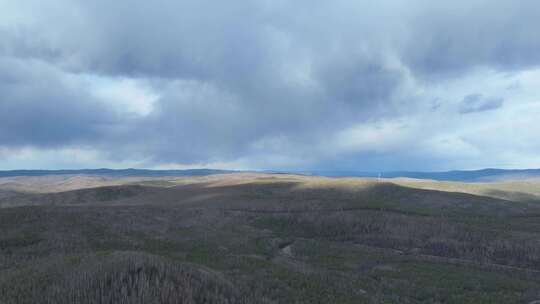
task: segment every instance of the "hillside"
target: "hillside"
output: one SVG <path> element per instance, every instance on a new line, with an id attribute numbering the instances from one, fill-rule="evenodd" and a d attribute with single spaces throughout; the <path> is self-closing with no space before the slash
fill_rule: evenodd
<path id="1" fill-rule="evenodd" d="M 433 171 L 434 172 L 420 171 L 401 171 L 379 172 L 345 171 L 307 171 L 303 173 L 319 176 L 336 177 L 364 177 L 375 178 L 379 177 L 386 178 L 410 178 L 415 179 L 443 181 L 464 182 L 496 182 L 512 180 L 524 180 L 536 178 L 540 178 L 540 169 L 501 169 L 487 168 L 489 169 L 473 170 Z"/>
<path id="2" fill-rule="evenodd" d="M 0 171 L 0 177 L 25 177 L 54 176 L 77 175 L 103 176 L 116 177 L 120 177 L 135 176 L 139 177 L 143 176 L 147 177 L 158 176 L 202 176 L 218 174 L 233 173 L 234 171 L 229 170 L 207 169 L 196 169 L 174 170 L 159 170 L 137 169 L 113 169 L 104 168 L 100 169 L 85 169 L 63 170 L 16 170 Z"/>
<path id="3" fill-rule="evenodd" d="M 283 174 L 298 174 L 312 176 L 341 177 L 381 178 L 407 178 L 427 180 L 462 182 L 494 182 L 536 179 L 540 178 L 540 169 L 482 169 L 480 170 L 461 170 L 433 172 L 421 171 L 404 171 L 372 172 L 339 170 L 333 171 L 286 171 L 262 171 L 258 173 Z M 60 178 L 72 176 L 84 176 L 90 178 L 112 179 L 133 177 L 138 178 L 144 177 L 149 178 L 178 177 L 209 176 L 219 174 L 244 173 L 253 173 L 257 171 L 241 171 L 210 169 L 161 170 L 137 169 L 111 169 L 103 168 L 101 169 L 57 170 L 22 170 L 0 171 L 0 178 L 11 177 L 33 177 Z"/>
<path id="4" fill-rule="evenodd" d="M 65 191 L 17 192 L 0 198 L 0 299 L 1 303 L 330 303 L 526 303 L 540 299 L 540 205 L 532 201 L 510 200 L 474 194 L 416 188 L 395 182 L 347 178 L 338 179 L 280 174 L 276 175 L 251 173 L 152 179 L 110 179 L 111 185 Z"/>
<path id="5" fill-rule="evenodd" d="M 508 180 L 495 182 L 471 183 L 442 181 L 396 178 L 398 179 L 390 179 L 391 182 L 404 186 L 421 189 L 427 189 L 452 192 L 460 192 L 497 198 L 514 201 L 540 202 L 540 179 L 535 178 L 533 179 Z"/>

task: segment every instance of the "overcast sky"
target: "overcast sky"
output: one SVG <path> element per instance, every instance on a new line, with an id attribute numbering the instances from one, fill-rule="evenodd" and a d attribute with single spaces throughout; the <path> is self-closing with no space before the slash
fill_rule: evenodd
<path id="1" fill-rule="evenodd" d="M 294 1 L 264 0 L 211 1 L 203 0 L 91 0 L 0 0 L 0 169 L 42 168 L 46 169 L 111 167 L 168 168 L 206 167 L 240 169 L 397 170 L 430 170 L 540 167 L 540 0 L 457 0 L 451 1 L 411 0 L 346 1 L 298 0 Z"/>

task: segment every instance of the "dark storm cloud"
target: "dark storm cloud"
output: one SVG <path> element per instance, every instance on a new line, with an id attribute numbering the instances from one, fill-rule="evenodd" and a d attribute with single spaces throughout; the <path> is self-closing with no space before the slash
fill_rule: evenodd
<path id="1" fill-rule="evenodd" d="M 466 114 L 470 113 L 488 111 L 497 109 L 503 106 L 504 100 L 503 98 L 493 98 L 485 97 L 480 94 L 472 94 L 464 97 L 463 101 L 461 103 L 459 112 L 462 114 Z"/>
<path id="2" fill-rule="evenodd" d="M 475 0 L 471 1 L 445 2 L 434 2 L 418 9 L 411 24 L 412 36 L 404 42 L 403 55 L 404 60 L 414 69 L 425 76 L 450 75 L 455 76 L 465 70 L 481 66 L 485 66 L 507 70 L 513 70 L 540 65 L 540 36 L 531 29 L 540 27 L 540 5 L 538 1 L 530 0 L 518 1 L 495 1 Z"/>
<path id="3" fill-rule="evenodd" d="M 18 146 L 51 147 L 95 141 L 111 131 L 109 127 L 120 122 L 117 116 L 107 108 L 80 91 L 80 87 L 70 87 L 55 70 L 46 65 L 33 61 L 25 61 L 9 59 L 0 59 L 0 142 L 2 146 Z"/>
<path id="4" fill-rule="evenodd" d="M 148 75 L 161 77 L 209 79 L 224 81 L 229 85 L 240 84 L 249 85 L 251 81 L 274 80 L 276 65 L 287 61 L 286 54 L 279 52 L 283 42 L 275 37 L 298 41 L 296 47 L 316 57 L 315 65 L 324 63 L 325 57 L 350 59 L 352 64 L 359 60 L 373 59 L 370 53 L 392 53 L 418 73 L 432 75 L 455 73 L 478 66 L 491 66 L 503 69 L 515 69 L 538 65 L 540 61 L 540 37 L 532 29 L 540 27 L 540 11 L 538 2 L 534 0 L 520 1 L 519 5 L 509 0 L 493 2 L 480 0 L 439 3 L 424 1 L 384 1 L 376 5 L 359 4 L 353 1 L 338 1 L 331 3 L 302 1 L 288 4 L 272 4 L 262 1 L 240 1 L 224 4 L 207 1 L 180 1 L 161 1 L 159 7 L 147 1 L 134 1 L 128 5 L 121 1 L 99 1 L 85 2 L 78 8 L 85 22 L 78 22 L 74 32 L 66 32 L 62 41 L 42 41 L 49 43 L 48 56 L 62 52 L 64 56 L 75 56 L 73 67 L 106 73 L 126 75 Z M 353 52 L 361 47 L 369 52 Z M 59 21 L 58 26 L 72 26 Z"/>
<path id="5" fill-rule="evenodd" d="M 352 1 L 249 1 L 219 2 L 203 0 L 160 1 L 159 5 L 149 1 L 57 1 L 39 10 L 41 2 L 22 0 L 20 4 L 6 4 L 6 21 L 0 24 L 0 146 L 8 147 L 29 145 L 47 147 L 78 145 L 92 146 L 114 159 L 126 157 L 146 159 L 154 163 L 196 163 L 230 161 L 257 156 L 263 151 L 303 158 L 309 148 L 327 140 L 342 130 L 361 124 L 399 116 L 423 107 L 433 112 L 432 104 L 423 105 L 410 83 L 458 78 L 481 66 L 502 71 L 513 71 L 535 67 L 540 63 L 540 37 L 531 29 L 540 28 L 540 4 L 536 1 L 482 1 L 478 0 L 441 3 L 430 1 L 382 1 L 375 4 Z M 71 84 L 70 79 L 89 75 L 113 81 L 119 78 L 133 78 L 147 83 L 159 96 L 149 114 L 135 117 L 120 114 L 105 97 L 92 96 L 90 88 Z M 472 96 L 464 99 L 460 113 L 485 111 L 502 106 L 503 100 Z M 322 152 L 313 151 L 310 156 L 317 163 L 320 153 L 336 156 L 332 162 L 339 162 L 340 152 L 328 147 Z M 344 155 L 343 166 L 356 162 L 350 154 Z M 436 109 L 445 109 L 439 101 Z"/>

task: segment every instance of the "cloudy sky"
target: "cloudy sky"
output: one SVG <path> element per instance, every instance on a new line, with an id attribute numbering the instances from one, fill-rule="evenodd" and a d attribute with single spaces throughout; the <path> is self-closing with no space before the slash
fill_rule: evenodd
<path id="1" fill-rule="evenodd" d="M 391 170 L 430 170 L 540 167 L 540 2 L 536 0 L 467 0 L 443 1 L 420 0 L 336 1 L 302 0 L 292 1 L 266 0 L 210 1 L 204 0 L 118 1 L 92 0 L 0 0 L 0 169 L 41 168 L 95 168 L 99 167 L 180 168 L 203 167 L 246 169 Z"/>

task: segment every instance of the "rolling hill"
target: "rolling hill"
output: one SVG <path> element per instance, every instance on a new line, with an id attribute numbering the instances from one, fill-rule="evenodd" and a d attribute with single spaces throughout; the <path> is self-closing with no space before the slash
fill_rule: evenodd
<path id="1" fill-rule="evenodd" d="M 280 174 L 243 173 L 187 177 L 109 179 L 110 185 L 69 190 L 37 191 L 18 191 L 15 196 L 0 197 L 0 303 L 274 303 L 528 303 L 540 299 L 540 205 L 532 201 L 513 200 L 468 193 L 414 188 L 412 184 L 356 178 L 330 178 Z M 48 180 L 32 178 L 35 183 Z"/>
<path id="2" fill-rule="evenodd" d="M 540 178 L 540 169 L 494 169 L 490 168 L 479 170 L 459 170 L 439 172 L 420 172 L 408 171 L 374 172 L 352 171 L 341 170 L 339 171 L 322 171 L 318 170 L 296 171 L 259 171 L 260 173 L 279 174 L 296 174 L 316 176 L 336 177 L 395 178 L 407 178 L 443 181 L 480 182 L 493 182 L 513 180 L 525 180 L 529 179 Z M 131 169 L 111 169 L 103 168 L 101 169 L 59 170 L 22 170 L 0 171 L 0 177 L 17 177 L 64 176 L 77 175 L 107 177 L 111 178 L 132 177 L 173 177 L 196 176 L 206 176 L 220 174 L 258 172 L 256 171 L 239 171 L 229 170 L 207 169 L 165 170 Z"/>

